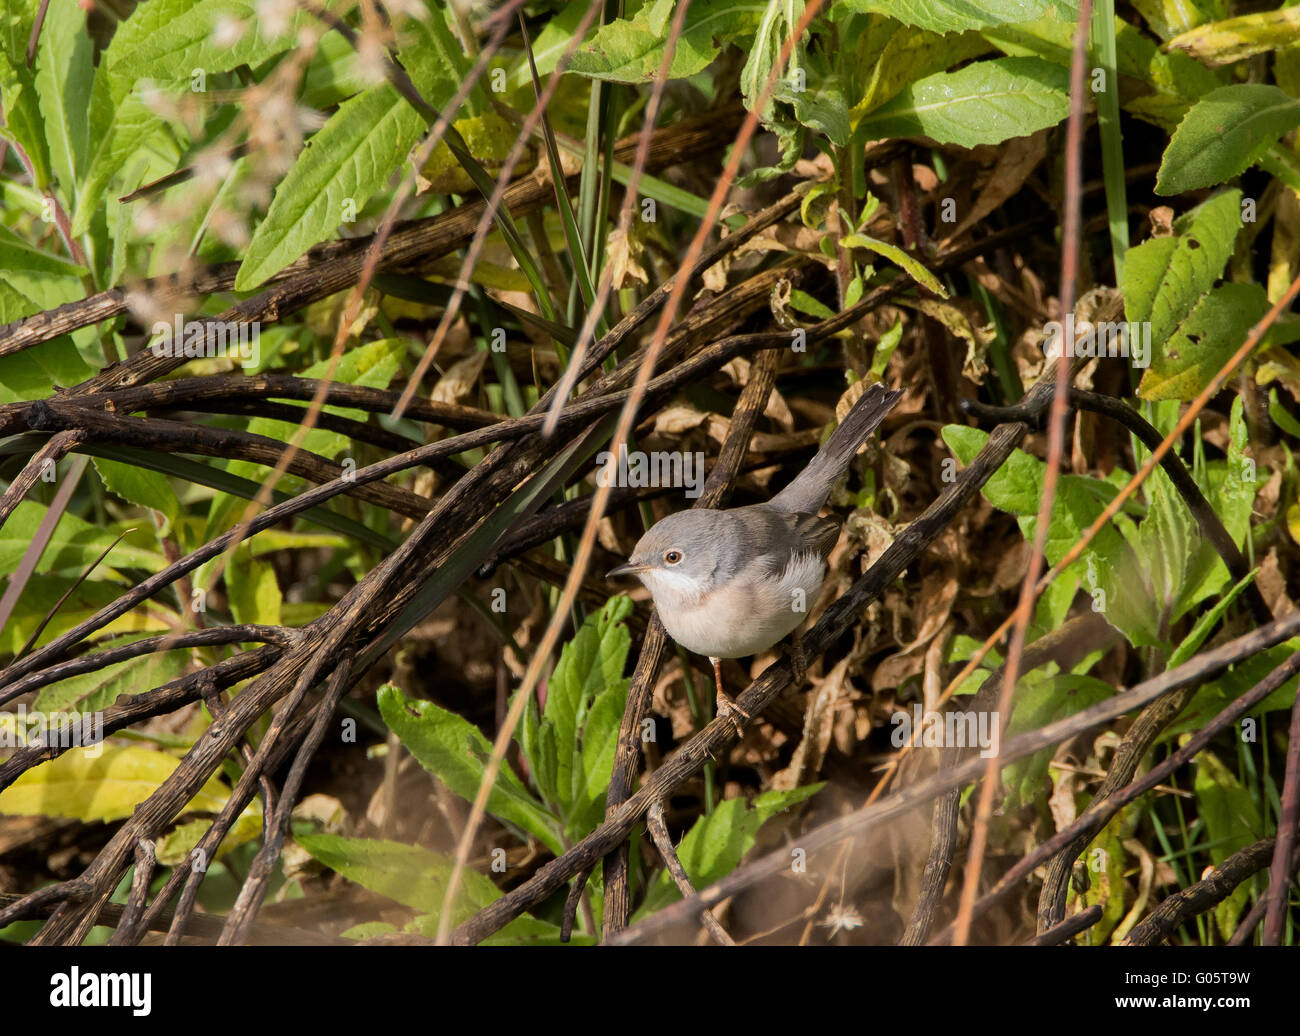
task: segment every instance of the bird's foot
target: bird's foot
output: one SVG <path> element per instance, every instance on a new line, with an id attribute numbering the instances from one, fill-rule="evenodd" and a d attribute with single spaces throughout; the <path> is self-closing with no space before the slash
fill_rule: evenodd
<path id="1" fill-rule="evenodd" d="M 739 705 L 732 697 L 719 690 L 716 696 L 716 716 L 728 718 L 737 734 L 737 738 L 743 738 L 744 734 L 743 724 L 738 717 L 743 717 L 743 721 L 748 721 L 753 717 Z"/>

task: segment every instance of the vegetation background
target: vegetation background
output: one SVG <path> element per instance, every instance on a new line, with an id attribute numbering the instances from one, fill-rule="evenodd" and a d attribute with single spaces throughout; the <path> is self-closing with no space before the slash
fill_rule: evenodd
<path id="1" fill-rule="evenodd" d="M 1296 943 L 1300 744 L 1296 683 L 1300 318 L 1300 9 L 1215 0 L 664 0 L 307 2 L 285 0 L 2 0 L 0 31 L 0 939 L 34 943 L 560 941 L 867 942 Z M 667 644 L 642 590 L 621 596 L 600 578 L 656 518 L 688 504 L 680 486 L 597 486 L 597 454 L 619 447 L 707 457 L 706 507 L 757 501 L 785 483 L 867 383 L 903 388 L 905 397 L 831 499 L 845 527 L 809 628 L 809 678 L 794 682 L 784 648 L 724 669 L 755 718 L 741 741 L 711 714 L 708 664 Z M 1000 761 L 896 735 L 913 710 L 994 710 L 1005 725 Z M 96 750 L 59 741 L 59 716 L 99 718 L 109 738 Z M 1127 355 L 1095 357 L 1085 321 L 1134 329 Z M 1072 316 L 1077 354 L 1053 364 L 1044 346 Z M 678 906 L 685 883 L 711 894 L 712 917 Z"/>

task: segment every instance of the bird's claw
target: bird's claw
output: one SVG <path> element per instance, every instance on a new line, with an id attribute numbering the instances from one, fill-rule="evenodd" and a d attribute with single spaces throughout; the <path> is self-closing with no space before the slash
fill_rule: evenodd
<path id="1" fill-rule="evenodd" d="M 753 717 L 733 699 L 719 690 L 716 699 L 716 713 L 718 717 L 725 717 L 730 721 L 737 734 L 738 739 L 744 737 L 744 728 L 737 716 L 742 717 L 747 722 Z"/>

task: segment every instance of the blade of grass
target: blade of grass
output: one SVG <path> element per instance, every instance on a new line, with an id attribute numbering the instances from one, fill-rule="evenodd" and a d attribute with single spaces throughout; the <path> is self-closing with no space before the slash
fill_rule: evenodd
<path id="1" fill-rule="evenodd" d="M 551 170 L 557 205 L 566 241 L 570 250 L 571 264 L 584 305 L 589 309 L 595 302 L 596 294 L 590 267 L 570 199 L 565 188 L 566 179 L 549 116 L 543 107 L 540 127 L 547 157 Z M 533 56 L 531 40 L 521 10 L 518 17 L 537 102 L 542 105 L 542 89 Z M 598 316 L 597 323 L 598 334 L 604 334 L 608 329 L 605 321 Z M 577 323 L 578 315 L 570 312 L 570 323 Z"/>
<path id="2" fill-rule="evenodd" d="M 1129 244 L 1126 186 L 1118 90 L 1114 0 L 1095 0 L 1092 25 L 1095 68 L 1102 71 L 1105 87 L 1097 96 L 1098 121 L 1102 147 L 1103 173 L 1110 237 L 1116 285 L 1121 282 L 1124 260 Z"/>
<path id="3" fill-rule="evenodd" d="M 125 446 L 88 445 L 80 449 L 83 453 L 148 469 L 249 500 L 255 499 L 261 487 L 259 483 L 229 473 L 213 466 L 196 462 L 177 455 L 147 451 Z M 301 512 L 300 516 L 322 527 L 367 543 L 381 550 L 390 551 L 397 547 L 397 541 L 371 529 L 357 521 L 323 507 L 313 507 Z M 272 501 L 277 504 L 292 499 L 292 495 L 277 489 L 272 491 Z"/>
<path id="4" fill-rule="evenodd" d="M 7 624 L 18 601 L 26 587 L 54 533 L 89 462 L 88 456 L 81 454 L 74 457 L 70 463 L 68 472 L 62 481 L 50 506 L 42 519 L 32 540 L 12 575 L 3 595 L 0 599 L 0 629 Z"/>

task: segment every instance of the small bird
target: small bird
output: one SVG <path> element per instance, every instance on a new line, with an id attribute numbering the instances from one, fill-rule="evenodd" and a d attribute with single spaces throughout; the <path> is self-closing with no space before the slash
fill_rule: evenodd
<path id="1" fill-rule="evenodd" d="M 607 572 L 607 579 L 634 574 L 650 592 L 667 635 L 687 650 L 710 658 L 715 678 L 717 714 L 729 716 L 739 735 L 744 732 L 737 717 L 751 717 L 723 691 L 720 659 L 745 657 L 765 650 L 794 632 L 793 660 L 797 677 L 801 682 L 806 668 L 797 630 L 824 582 L 827 558 L 839 536 L 839 522 L 818 515 L 834 483 L 903 394 L 878 384 L 866 389 L 813 459 L 788 486 L 765 503 L 723 510 L 693 509 L 672 514 L 659 521 L 640 538 L 627 562 Z"/>

